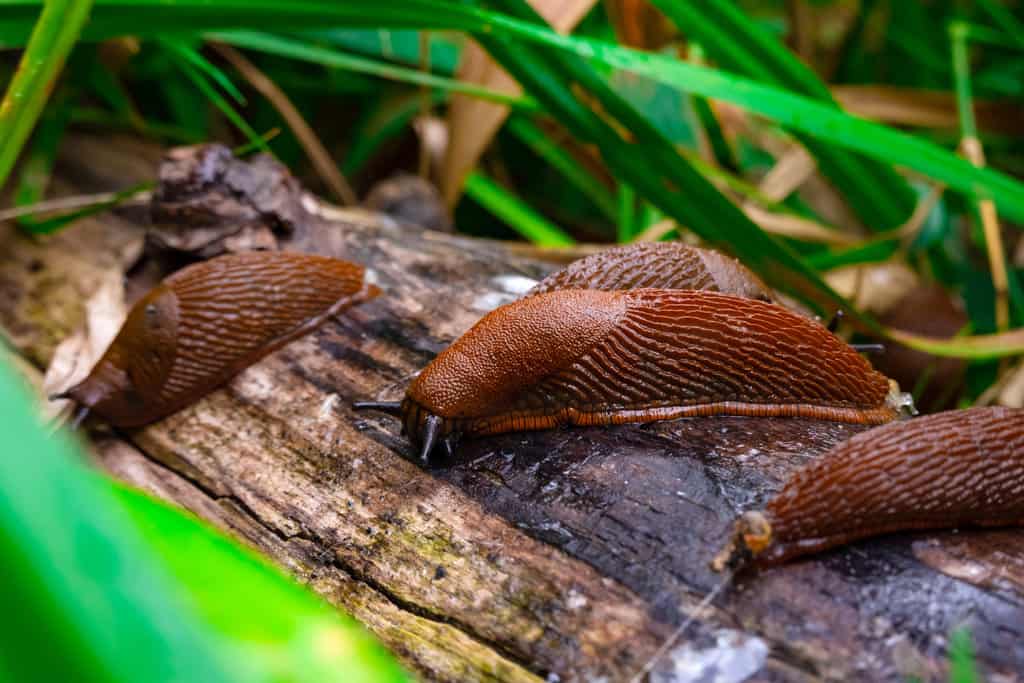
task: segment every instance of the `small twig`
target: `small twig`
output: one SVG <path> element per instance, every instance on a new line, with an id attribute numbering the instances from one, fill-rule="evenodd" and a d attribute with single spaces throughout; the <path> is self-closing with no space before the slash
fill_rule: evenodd
<path id="1" fill-rule="evenodd" d="M 693 609 L 680 626 L 671 634 L 646 663 L 629 681 L 629 683 L 640 683 L 645 675 L 649 673 L 658 662 L 678 640 L 702 610 L 710 604 L 729 584 L 735 575 L 737 569 L 730 569 L 723 577 L 720 583 L 697 605 Z"/>
<path id="2" fill-rule="evenodd" d="M 359 202 L 357 196 L 315 133 L 285 93 L 266 75 L 240 52 L 231 46 L 221 43 L 210 43 L 211 47 L 227 61 L 261 94 L 268 100 L 285 121 L 308 156 L 317 173 L 336 198 L 346 205 L 355 205 Z"/>
<path id="3" fill-rule="evenodd" d="M 30 215 L 52 212 L 71 210 L 114 201 L 118 198 L 120 192 L 106 192 L 86 195 L 77 195 L 46 200 L 26 205 L 13 207 L 0 211 L 0 222 Z M 144 190 L 130 198 L 134 201 L 148 202 L 152 191 Z"/>

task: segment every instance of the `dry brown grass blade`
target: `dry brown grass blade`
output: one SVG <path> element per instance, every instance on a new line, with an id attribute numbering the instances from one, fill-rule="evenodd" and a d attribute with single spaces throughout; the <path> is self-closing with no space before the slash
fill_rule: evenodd
<path id="1" fill-rule="evenodd" d="M 679 32 L 674 24 L 664 16 L 662 12 L 647 0 L 605 0 L 605 8 L 620 43 L 641 49 L 658 49 L 670 41 Z"/>
<path id="2" fill-rule="evenodd" d="M 845 85 L 831 88 L 833 95 L 844 108 L 851 113 L 883 123 L 929 128 L 956 129 L 959 124 L 956 102 L 952 92 L 927 90 L 880 85 Z M 1024 133 L 1024 108 L 1014 103 L 973 100 L 978 127 L 988 132 L 1019 135 Z"/>
<path id="3" fill-rule="evenodd" d="M 476 165 L 478 160 L 508 115 L 507 107 L 456 94 L 452 99 L 448 110 L 449 144 L 441 174 L 440 183 L 443 198 L 449 207 L 453 207 L 461 194 L 464 178 Z M 469 43 L 463 53 L 458 75 L 459 79 L 505 93 L 520 94 L 521 90 L 515 80 L 493 62 L 484 50 L 475 43 Z M 593 6 L 597 0 L 529 0 L 531 4 L 557 32 L 569 32 Z"/>
<path id="4" fill-rule="evenodd" d="M 292 131 L 303 148 L 321 179 L 327 187 L 338 200 L 347 205 L 354 205 L 358 203 L 358 198 L 317 136 L 284 92 L 268 77 L 239 51 L 229 45 L 218 43 L 210 43 L 212 47 L 227 61 L 259 92 L 272 104 Z"/>
<path id="5" fill-rule="evenodd" d="M 996 297 L 996 325 L 999 332 L 1009 329 L 1009 287 L 1004 248 L 999 222 L 994 202 L 988 198 L 978 199 L 978 209 L 983 229 Z M 984 153 L 980 142 L 976 137 L 966 136 L 961 143 L 961 148 L 964 154 L 973 165 L 980 167 L 985 165 Z"/>

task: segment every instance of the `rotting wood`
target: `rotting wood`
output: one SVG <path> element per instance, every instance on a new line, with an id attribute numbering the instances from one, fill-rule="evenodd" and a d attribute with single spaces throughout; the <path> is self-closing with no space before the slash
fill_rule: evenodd
<path id="1" fill-rule="evenodd" d="M 303 204 L 325 232 L 305 245 L 366 264 L 386 294 L 249 368 L 223 390 L 144 430 L 114 434 L 103 428 L 92 431 L 99 460 L 117 476 L 176 502 L 258 548 L 331 601 L 356 615 L 425 680 L 625 680 L 643 665 L 670 632 L 718 581 L 706 564 L 726 535 L 735 511 L 761 503 L 792 469 L 861 428 L 792 420 L 724 418 L 507 435 L 463 444 L 456 458 L 427 472 L 408 460 L 413 452 L 390 417 L 352 413 L 347 406 L 355 398 L 397 398 L 413 374 L 486 311 L 514 297 L 547 267 L 515 257 L 494 244 L 416 230 L 364 212 L 331 209 L 304 195 Z M 716 654 L 740 672 L 747 661 L 760 668 L 754 680 L 903 680 L 907 676 L 942 677 L 947 636 L 958 624 L 970 627 L 988 680 L 1012 680 L 1024 667 L 1024 531 L 893 535 L 740 579 L 690 628 L 655 671 L 667 674 L 675 661 L 708 666 Z M 82 222 L 36 245 L 8 231 L 0 268 L 0 319 L 14 347 L 38 366 L 45 366 L 58 340 L 81 322 L 81 302 L 102 271 L 122 266 L 144 230 L 132 211 Z M 62 186 L 77 192 L 120 188 L 140 179 L 134 176 L 103 187 L 81 169 L 120 151 L 74 140 L 69 150 L 93 149 L 97 156 L 63 165 Z"/>

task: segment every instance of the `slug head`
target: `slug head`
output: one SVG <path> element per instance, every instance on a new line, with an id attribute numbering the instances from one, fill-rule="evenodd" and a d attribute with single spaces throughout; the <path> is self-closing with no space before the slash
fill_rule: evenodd
<path id="1" fill-rule="evenodd" d="M 769 547 L 772 541 L 772 526 L 764 512 L 750 511 L 740 516 L 735 525 L 732 537 L 712 561 L 711 566 L 714 571 L 720 572 L 728 568 L 735 568 L 745 565 L 762 553 Z"/>
<path id="2" fill-rule="evenodd" d="M 401 402 L 393 401 L 360 401 L 352 404 L 353 410 L 377 410 L 398 417 L 402 420 L 402 434 L 408 435 L 413 444 L 420 449 L 420 460 L 425 464 L 429 462 L 431 453 L 439 442 L 443 444 L 449 457 L 453 455 L 458 442 L 463 434 L 453 429 L 453 422 L 431 413 L 411 399 L 407 398 Z"/>
<path id="3" fill-rule="evenodd" d="M 176 295 L 165 286 L 159 286 L 150 292 L 131 309 L 120 331 L 94 368 L 84 380 L 59 396 L 72 399 L 116 426 L 130 427 L 149 422 L 152 403 L 157 397 L 176 355 L 176 331 L 178 320 L 178 308 Z"/>

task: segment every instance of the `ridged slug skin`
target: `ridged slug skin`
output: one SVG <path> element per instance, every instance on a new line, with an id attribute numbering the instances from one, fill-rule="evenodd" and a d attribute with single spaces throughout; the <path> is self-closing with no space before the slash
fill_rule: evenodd
<path id="1" fill-rule="evenodd" d="M 227 255 L 191 265 L 169 276 L 132 307 L 121 330 L 87 378 L 64 394 L 119 427 L 134 427 L 159 419 L 198 399 L 264 356 L 319 326 L 326 318 L 379 294 L 378 288 L 364 282 L 364 269 L 356 264 L 321 256 L 283 252 L 249 252 Z"/>
<path id="2" fill-rule="evenodd" d="M 816 461 L 795 473 L 778 495 L 771 499 L 762 513 L 746 513 L 738 522 L 734 541 L 756 557 L 758 563 L 768 565 L 869 537 L 894 531 L 1024 524 L 1024 409 L 985 407 L 945 412 L 874 428 L 843 442 Z M 725 565 L 728 548 L 718 566 Z"/>
<path id="3" fill-rule="evenodd" d="M 716 251 L 689 246 L 678 242 L 658 242 L 654 243 L 640 243 L 612 248 L 576 261 L 544 279 L 528 292 L 527 296 L 563 289 L 628 290 L 645 288 L 717 291 L 742 297 L 767 301 L 773 301 L 770 289 L 752 272 L 737 261 Z"/>
<path id="4" fill-rule="evenodd" d="M 492 311 L 436 358 L 411 384 L 401 408 L 407 434 L 422 442 L 424 421 L 431 414 L 444 419 L 439 436 L 454 434 L 472 436 L 573 425 L 613 424 L 721 414 L 801 417 L 864 423 L 883 423 L 897 415 L 886 403 L 890 383 L 853 349 L 818 324 L 776 305 L 715 292 L 653 289 L 614 292 L 568 288 L 525 298 Z"/>

